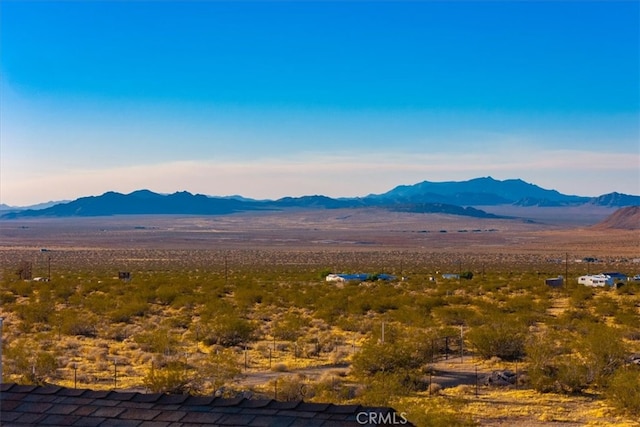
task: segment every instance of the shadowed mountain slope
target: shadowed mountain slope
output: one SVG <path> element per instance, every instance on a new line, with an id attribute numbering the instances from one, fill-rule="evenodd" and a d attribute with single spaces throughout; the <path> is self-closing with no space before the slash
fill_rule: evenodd
<path id="1" fill-rule="evenodd" d="M 592 227 L 596 229 L 612 229 L 635 230 L 640 230 L 640 206 L 631 206 L 619 209 L 605 219 Z"/>

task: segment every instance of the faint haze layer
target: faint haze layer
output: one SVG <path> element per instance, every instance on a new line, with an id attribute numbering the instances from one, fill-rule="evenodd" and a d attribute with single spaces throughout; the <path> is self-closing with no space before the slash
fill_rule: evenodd
<path id="1" fill-rule="evenodd" d="M 255 199 L 320 194 L 337 197 L 385 192 L 399 184 L 470 179 L 490 175 L 499 179 L 517 178 L 568 194 L 595 196 L 616 191 L 640 195 L 640 106 L 639 33 L 640 5 L 637 1 L 605 2 L 295 2 L 33 2 L 3 1 L 0 7 L 0 204 L 21 205 L 100 194 L 110 190 L 128 192 L 143 188 L 166 193 L 184 190 L 211 195 L 241 194 Z"/>

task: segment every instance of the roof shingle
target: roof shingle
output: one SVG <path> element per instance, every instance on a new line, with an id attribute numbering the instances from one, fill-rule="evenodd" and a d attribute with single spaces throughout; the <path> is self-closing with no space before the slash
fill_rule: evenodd
<path id="1" fill-rule="evenodd" d="M 357 405 L 341 405 L 301 402 L 286 402 L 271 400 L 252 400 L 241 397 L 229 399 L 204 396 L 149 394 L 131 392 L 99 391 L 70 389 L 57 386 L 28 386 L 12 384 L 2 384 L 0 388 L 0 423 L 3 427 L 20 426 L 87 426 L 184 427 L 221 426 L 266 427 L 320 426 L 325 427 L 338 426 L 353 427 L 365 425 L 372 419 L 392 420 L 392 417 L 368 417 L 370 412 L 382 415 L 393 414 L 394 410 L 390 408 L 370 408 Z"/>

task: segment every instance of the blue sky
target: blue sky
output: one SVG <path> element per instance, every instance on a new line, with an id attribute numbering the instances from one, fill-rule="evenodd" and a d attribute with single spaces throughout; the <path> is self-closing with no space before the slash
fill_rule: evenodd
<path id="1" fill-rule="evenodd" d="M 257 199 L 309 194 L 356 196 L 384 192 L 397 185 L 429 181 L 460 180 L 489 175 L 498 179 L 517 178 L 569 194 L 596 195 L 616 191 L 640 195 L 640 3 L 587 1 L 319 2 L 94 1 L 34 2 L 5 0 L 0 3 L 0 203 L 20 205 L 99 194 L 111 190 L 126 192 L 144 188 L 159 192 L 188 191 L 213 195 L 240 194 Z"/>

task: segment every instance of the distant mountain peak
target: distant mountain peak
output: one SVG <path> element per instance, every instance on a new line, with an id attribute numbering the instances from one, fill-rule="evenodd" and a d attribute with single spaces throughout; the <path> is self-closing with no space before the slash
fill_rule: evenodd
<path id="1" fill-rule="evenodd" d="M 585 202 L 589 199 L 563 195 L 555 190 L 547 190 L 533 184 L 527 183 L 520 179 L 497 180 L 489 176 L 463 181 L 429 182 L 425 181 L 414 185 L 406 185 L 398 186 L 386 193 L 369 197 L 380 199 L 393 199 L 399 202 L 444 203 L 462 205 L 486 205 L 511 204 L 524 199 L 548 200 L 552 202 L 562 203 Z"/>
<path id="2" fill-rule="evenodd" d="M 151 191 L 147 189 L 141 189 L 139 190 L 134 191 L 128 194 L 131 196 L 156 196 L 160 194 Z"/>

